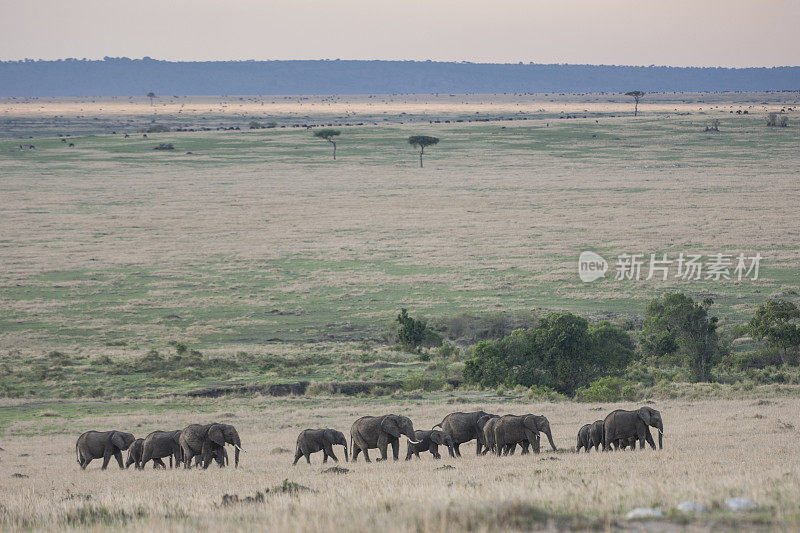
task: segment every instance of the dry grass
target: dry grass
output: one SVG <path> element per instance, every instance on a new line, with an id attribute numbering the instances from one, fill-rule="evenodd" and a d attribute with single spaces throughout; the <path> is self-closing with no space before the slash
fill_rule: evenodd
<path id="1" fill-rule="evenodd" d="M 332 401 L 284 400 L 264 399 L 219 401 L 197 406 L 211 412 L 200 417 L 177 411 L 152 416 L 76 417 L 73 430 L 46 438 L 19 436 L 46 427 L 50 418 L 7 428 L 0 465 L 0 527 L 58 530 L 71 523 L 85 530 L 110 525 L 132 530 L 180 530 L 225 528 L 294 531 L 348 530 L 429 531 L 516 529 L 540 529 L 546 526 L 606 528 L 624 522 L 624 514 L 631 508 L 656 506 L 664 510 L 673 526 L 685 519 L 670 510 L 685 499 L 703 503 L 712 513 L 687 519 L 692 526 L 766 524 L 786 528 L 800 527 L 796 502 L 800 495 L 800 453 L 797 446 L 800 400 L 656 402 L 665 419 L 665 450 L 600 454 L 544 453 L 538 456 L 475 457 L 472 443 L 462 446 L 463 459 L 435 461 L 428 457 L 406 463 L 339 463 L 348 474 L 324 473 L 320 455 L 312 457 L 313 464 L 291 467 L 292 453 L 275 453 L 276 448 L 294 449 L 295 436 L 302 428 L 331 426 L 346 431 L 354 418 L 367 413 L 398 412 L 410 415 L 418 428 L 430 427 L 450 411 L 476 409 L 477 404 L 404 400 L 393 404 L 372 400 L 338 399 Z M 138 436 L 158 428 L 180 427 L 197 419 L 221 419 L 240 428 L 245 449 L 240 470 L 211 468 L 207 471 L 100 471 L 96 461 L 83 473 L 74 461 L 74 440 L 84 428 L 133 428 Z M 558 448 L 573 448 L 577 429 L 619 405 L 508 403 L 481 406 L 496 411 L 544 413 L 550 420 Z M 284 479 L 309 487 L 315 492 L 265 494 L 264 501 L 221 506 L 223 494 L 234 494 L 243 499 L 281 484 Z M 743 495 L 760 504 L 757 512 L 735 517 L 720 509 L 724 499 Z M 16 472 L 30 477 L 11 477 Z"/>

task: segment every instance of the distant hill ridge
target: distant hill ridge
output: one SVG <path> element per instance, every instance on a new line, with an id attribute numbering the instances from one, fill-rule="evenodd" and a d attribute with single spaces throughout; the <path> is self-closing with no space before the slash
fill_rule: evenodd
<path id="1" fill-rule="evenodd" d="M 0 62 L 0 97 L 93 96 L 139 96 L 151 91 L 157 94 L 181 95 L 272 94 L 321 94 L 464 93 L 619 92 L 637 89 L 648 92 L 729 91 L 800 91 L 800 67 L 746 68 L 722 68 L 545 64 L 496 64 L 463 62 L 327 60 L 175 62 L 150 59 L 106 58 L 102 60 L 77 60 Z"/>

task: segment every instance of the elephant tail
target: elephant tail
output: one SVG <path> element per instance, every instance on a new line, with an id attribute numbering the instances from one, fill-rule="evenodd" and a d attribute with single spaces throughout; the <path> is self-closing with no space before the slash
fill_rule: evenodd
<path id="1" fill-rule="evenodd" d="M 442 422 L 439 423 L 432 426 L 432 429 L 434 429 L 438 427 L 443 429 L 442 424 L 443 424 L 445 420 L 443 418 Z"/>

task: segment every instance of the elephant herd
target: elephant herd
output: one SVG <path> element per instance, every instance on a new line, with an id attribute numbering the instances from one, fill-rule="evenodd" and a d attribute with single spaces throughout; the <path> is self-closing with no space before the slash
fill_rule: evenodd
<path id="1" fill-rule="evenodd" d="M 133 434 L 120 431 L 88 431 L 79 437 L 76 444 L 76 459 L 83 470 L 92 460 L 103 458 L 102 470 L 106 469 L 112 456 L 116 459 L 121 469 L 128 468 L 132 464 L 139 470 L 152 460 L 154 468 L 166 468 L 164 458 L 169 458 L 170 467 L 178 467 L 181 463 L 186 468 L 190 468 L 193 458 L 196 466 L 202 465 L 205 470 L 214 460 L 220 467 L 229 463 L 225 445 L 230 443 L 235 449 L 235 467 L 239 462 L 239 452 L 242 451 L 240 438 L 237 431 L 232 425 L 216 423 L 202 425 L 193 423 L 182 430 L 168 431 L 155 431 L 142 438 L 136 439 Z M 128 459 L 123 467 L 122 453 L 128 449 Z"/>
<path id="2" fill-rule="evenodd" d="M 498 415 L 480 411 L 450 413 L 430 430 L 415 430 L 412 421 L 407 417 L 393 414 L 361 417 L 351 425 L 349 453 L 347 439 L 342 432 L 329 428 L 304 430 L 298 435 L 293 467 L 303 456 L 309 464 L 311 454 L 323 451 L 323 464 L 330 458 L 338 462 L 332 446 L 343 445 L 345 460 L 357 461 L 360 454 L 370 463 L 369 450 L 377 449 L 380 453 L 379 461 L 387 460 L 389 446 L 395 461 L 399 459 L 400 436 L 408 438 L 406 461 L 426 450 L 436 459 L 440 459 L 439 446 L 445 446 L 451 457 L 461 457 L 460 445 L 475 440 L 477 454 L 512 455 L 519 444 L 523 454 L 539 453 L 541 434 L 545 435 L 553 451 L 557 450 L 547 417 L 540 415 Z M 121 469 L 134 464 L 139 470 L 152 459 L 154 468 L 167 468 L 163 459 L 169 458 L 170 466 L 190 468 L 192 460 L 205 469 L 214 461 L 220 466 L 227 464 L 226 443 L 235 448 L 235 464 L 238 468 L 241 441 L 235 428 L 227 424 L 212 423 L 204 425 L 193 424 L 176 431 L 154 431 L 142 439 L 136 439 L 133 434 L 117 431 L 100 432 L 90 431 L 80 436 L 76 444 L 76 454 L 79 465 L 84 468 L 94 459 L 103 458 L 102 469 L 106 469 L 111 457 L 115 457 Z M 655 443 L 649 429 L 653 427 L 659 431 L 659 448 L 662 448 L 663 424 L 660 412 L 647 406 L 632 411 L 614 410 L 603 419 L 581 427 L 578 434 L 576 451 L 602 448 L 606 450 L 635 448 L 638 440 L 640 449 L 647 443 L 655 450 Z M 123 466 L 122 452 L 129 449 L 128 463 Z"/>

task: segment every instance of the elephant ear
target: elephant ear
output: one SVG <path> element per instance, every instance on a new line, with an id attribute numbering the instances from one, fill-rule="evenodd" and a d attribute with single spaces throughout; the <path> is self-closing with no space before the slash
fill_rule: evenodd
<path id="1" fill-rule="evenodd" d="M 538 435 L 539 429 L 537 425 L 536 417 L 532 415 L 526 416 L 523 420 L 523 425 L 527 428 L 537 433 Z"/>
<path id="2" fill-rule="evenodd" d="M 438 445 L 442 445 L 443 443 L 444 437 L 443 439 L 444 435 L 442 432 L 438 431 L 432 431 L 429 436 L 430 440 Z"/>
<path id="3" fill-rule="evenodd" d="M 126 447 L 123 435 L 118 431 L 114 431 L 111 436 L 111 443 L 117 448 L 122 450 L 126 449 Z"/>
<path id="4" fill-rule="evenodd" d="M 381 429 L 395 438 L 399 438 L 401 434 L 400 430 L 398 426 L 396 418 L 393 416 L 387 416 L 381 423 Z"/>
<path id="5" fill-rule="evenodd" d="M 650 425 L 651 417 L 651 413 L 650 409 L 646 407 L 643 407 L 638 410 L 638 416 L 642 419 L 645 424 L 649 426 Z"/>
<path id="6" fill-rule="evenodd" d="M 212 425 L 209 429 L 208 433 L 208 437 L 211 441 L 219 446 L 225 446 L 225 438 L 223 430 L 221 426 L 217 425 Z"/>

